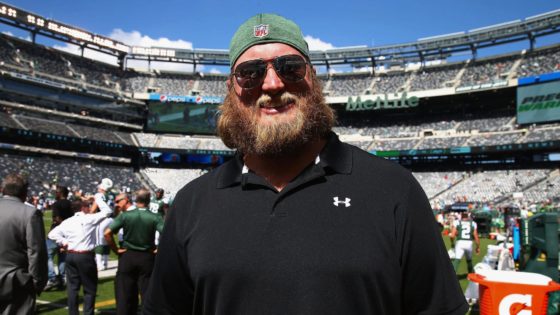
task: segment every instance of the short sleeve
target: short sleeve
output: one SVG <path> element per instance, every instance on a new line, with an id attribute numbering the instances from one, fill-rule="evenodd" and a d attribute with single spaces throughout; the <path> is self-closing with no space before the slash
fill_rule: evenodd
<path id="1" fill-rule="evenodd" d="M 173 205 L 160 238 L 157 255 L 148 290 L 145 295 L 145 300 L 143 308 L 143 314 L 148 315 L 187 314 L 191 314 L 193 306 L 194 290 L 188 267 L 186 253 L 186 243 L 181 241 L 178 224 L 177 212 L 184 209 L 178 209 L 178 205 L 182 202 L 176 200 Z"/>
<path id="2" fill-rule="evenodd" d="M 403 197 L 396 210 L 398 220 L 400 227 L 399 236 L 401 247 L 401 258 L 403 298 L 403 314 L 433 314 L 464 315 L 468 309 L 468 307 L 444 244 L 428 200 L 420 185 L 411 176 L 408 190 Z"/>
<path id="3" fill-rule="evenodd" d="M 117 233 L 124 225 L 124 218 L 125 214 L 126 213 L 122 212 L 114 219 L 108 227 L 111 231 L 113 233 Z"/>

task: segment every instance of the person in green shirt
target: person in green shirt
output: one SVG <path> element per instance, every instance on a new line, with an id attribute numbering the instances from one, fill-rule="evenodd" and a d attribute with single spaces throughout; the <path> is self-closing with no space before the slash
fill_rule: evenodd
<path id="1" fill-rule="evenodd" d="M 150 201 L 149 210 L 154 213 L 160 214 L 162 217 L 165 216 L 168 206 L 164 200 L 163 198 L 164 196 L 164 190 L 160 188 L 159 188 L 155 190 L 155 196 L 152 197 Z"/>
<path id="2" fill-rule="evenodd" d="M 135 207 L 130 206 L 123 212 L 119 214 L 104 232 L 105 238 L 110 248 L 120 257 L 115 282 L 115 287 L 118 315 L 131 314 L 136 314 L 138 309 L 138 292 L 143 300 L 153 268 L 156 250 L 155 239 L 156 230 L 161 233 L 163 229 L 163 219 L 161 215 L 153 213 L 149 210 L 150 198 L 150 192 L 146 189 L 141 189 L 136 192 Z M 121 248 L 117 248 L 113 235 L 123 228 L 123 242 Z M 128 203 L 127 198 L 121 195 L 114 201 L 117 206 Z"/>
<path id="3" fill-rule="evenodd" d="M 455 258 L 453 262 L 453 266 L 456 272 L 457 272 L 459 266 L 462 258 L 466 255 L 468 273 L 474 272 L 472 261 L 472 252 L 473 240 L 476 246 L 475 251 L 476 255 L 480 254 L 480 240 L 478 235 L 477 224 L 472 219 L 469 212 L 464 211 L 461 215 L 461 220 L 456 222 L 452 228 L 451 235 L 456 241 L 455 246 Z"/>

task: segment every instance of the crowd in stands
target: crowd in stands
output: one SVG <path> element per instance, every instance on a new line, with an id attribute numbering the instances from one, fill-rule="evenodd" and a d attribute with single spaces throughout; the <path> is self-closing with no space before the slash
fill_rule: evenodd
<path id="1" fill-rule="evenodd" d="M 52 115 L 14 110 L 7 108 L 3 108 L 4 112 L 0 112 L 0 127 L 29 130 L 34 131 L 77 138 L 104 141 L 110 143 L 114 143 L 130 145 L 134 145 L 130 133 L 118 131 L 106 126 L 89 126 L 82 122 L 72 119 L 66 119 Z"/>
<path id="2" fill-rule="evenodd" d="M 543 201 L 548 200 L 557 200 L 560 195 L 560 176 L 549 176 L 549 177 L 535 185 L 524 191 L 524 198 L 533 202 Z"/>
<path id="3" fill-rule="evenodd" d="M 514 116 L 503 116 L 482 118 L 476 117 L 469 117 L 430 121 L 416 120 L 394 122 L 394 126 L 389 122 L 362 122 L 362 127 L 353 127 L 342 122 L 343 125 L 335 127 L 334 131 L 343 136 L 347 136 L 348 141 L 366 150 L 400 150 L 445 148 L 461 146 L 487 146 L 519 143 L 540 142 L 560 139 L 560 123 L 548 123 L 536 125 L 520 126 L 516 125 Z M 96 140 L 111 143 L 154 148 L 176 148 L 218 150 L 230 150 L 216 137 L 203 137 L 183 135 L 161 135 L 139 132 L 133 133 L 101 124 L 81 121 L 73 118 L 58 117 L 51 115 L 8 108 L 4 108 L 0 113 L 0 127 L 28 130 L 84 139 Z"/>
<path id="4" fill-rule="evenodd" d="M 455 85 L 457 76 L 464 64 L 455 64 L 453 65 L 448 65 L 433 67 L 425 67 L 419 70 L 416 74 L 415 78 L 411 81 L 410 91 L 420 91 L 429 90 L 452 87 Z"/>
<path id="5" fill-rule="evenodd" d="M 126 74 L 126 79 L 122 82 L 124 82 L 124 89 L 129 91 L 134 92 L 146 93 L 150 87 L 154 86 L 154 80 L 151 74 L 147 73 L 134 72 L 130 72 Z"/>
<path id="6" fill-rule="evenodd" d="M 157 91 L 164 94 L 179 95 L 185 95 L 187 92 L 192 90 L 194 85 L 194 76 L 190 75 L 179 74 L 161 73 L 155 73 L 150 79 L 148 85 L 143 87 L 143 90 L 138 91 L 134 90 L 137 92 L 146 92 L 146 88 L 153 88 Z"/>
<path id="7" fill-rule="evenodd" d="M 165 94 L 184 95 L 225 96 L 227 74 L 173 73 L 154 71 L 144 72 L 120 69 L 114 66 L 73 55 L 5 35 L 0 35 L 0 70 L 13 71 L 86 89 L 111 93 L 156 91 Z M 459 118 L 393 122 L 363 122 L 360 126 L 343 123 L 333 129 L 346 141 L 368 151 L 447 148 L 458 146 L 485 146 L 560 140 L 560 124 L 554 123 L 525 126 L 516 125 L 514 116 L 510 113 L 488 117 L 465 116 Z M 423 66 L 417 69 L 374 73 L 324 74 L 319 77 L 328 96 L 345 96 L 430 90 L 498 82 L 507 79 L 560 71 L 560 46 L 479 60 L 455 62 L 433 66 Z M 436 195 L 447 204 L 462 196 L 474 201 L 497 200 L 519 189 L 525 190 L 527 200 L 541 200 L 558 196 L 560 191 L 560 176 L 551 176 L 547 170 L 519 170 L 515 171 L 490 171 L 471 174 L 452 172 L 447 173 L 415 174 L 432 198 Z M 64 119 L 23 111 L 1 109 L 0 114 L 0 127 L 30 130 L 66 136 L 154 148 L 172 148 L 211 150 L 230 150 L 216 137 L 202 137 L 125 131 L 100 124 L 96 125 L 74 119 Z M 17 168 L 41 175 L 36 177 L 48 182 L 54 180 L 87 191 L 94 191 L 96 181 L 104 177 L 110 177 L 128 187 L 139 187 L 131 170 L 127 168 L 113 168 L 99 165 L 30 157 L 11 157 L 3 156 L 0 160 L 4 170 Z M 202 174 L 201 170 L 146 169 L 142 172 L 158 186 L 170 186 L 166 190 L 174 190 Z M 45 189 L 45 182 L 35 182 L 31 190 L 37 194 Z M 80 179 L 73 183 L 75 175 L 79 169 Z M 54 173 L 44 174 L 40 173 L 53 169 Z M 121 179 L 111 172 L 123 174 Z"/>
<path id="8" fill-rule="evenodd" d="M 548 199 L 556 202 L 560 201 L 560 172 L 556 169 L 521 169 L 517 170 L 492 170 L 473 172 L 460 172 L 456 171 L 440 172 L 417 172 L 413 173 L 425 191 L 431 201 L 446 205 L 450 205 L 458 201 L 505 203 L 512 201 L 512 193 L 517 192 L 522 192 L 524 201 L 530 203 L 541 202 Z M 0 175 L 4 176 L 14 170 L 18 170 L 22 173 L 30 176 L 30 196 L 36 199 L 46 200 L 48 195 L 52 193 L 52 187 L 57 184 L 66 185 L 73 191 L 81 191 L 85 194 L 95 193 L 97 185 L 101 177 L 109 177 L 113 179 L 116 189 L 123 191 L 134 191 L 144 185 L 133 171 L 131 167 L 110 165 L 75 160 L 2 154 L 0 158 Z M 169 194 L 174 195 L 179 189 L 192 180 L 208 171 L 200 169 L 183 169 L 145 168 L 140 171 L 143 176 L 147 177 L 153 186 L 162 188 Z"/>
<path id="9" fill-rule="evenodd" d="M 512 57 L 494 58 L 488 60 L 469 62 L 461 78 L 461 86 L 471 86 L 479 84 L 494 83 L 505 80 L 512 69 L 515 60 L 519 59 L 518 55 Z"/>
<path id="10" fill-rule="evenodd" d="M 515 117 L 511 116 L 488 118 L 471 118 L 465 117 L 464 120 L 459 118 L 432 122 L 421 122 L 409 121 L 393 125 L 370 127 L 337 126 L 333 130 L 341 135 L 350 136 L 361 136 L 361 141 L 368 141 L 363 137 L 369 137 L 372 141 L 369 147 L 359 146 L 367 150 L 397 150 L 420 149 L 447 148 L 461 146 L 487 146 L 517 143 L 540 142 L 560 139 L 560 123 L 553 123 L 525 126 L 519 126 L 515 124 Z"/>
<path id="11" fill-rule="evenodd" d="M 52 186 L 57 184 L 66 186 L 73 191 L 80 191 L 92 194 L 96 192 L 96 187 L 101 178 L 108 177 L 112 178 L 115 185 L 118 189 L 133 191 L 143 186 L 134 173 L 132 168 L 128 166 L 119 166 L 96 163 L 89 161 L 81 161 L 69 159 L 32 156 L 24 156 L 9 154 L 0 154 L 0 176 L 3 177 L 17 170 L 20 173 L 29 176 L 29 194 L 33 197 L 45 197 L 52 192 Z"/>
<path id="12" fill-rule="evenodd" d="M 390 140 L 376 140 L 374 144 L 372 149 L 377 151 L 398 150 L 406 150 L 415 148 L 419 140 L 417 139 L 394 139 Z M 365 148 L 368 149 L 370 148 Z"/>
<path id="13" fill-rule="evenodd" d="M 557 46 L 553 48 L 540 51 L 530 54 L 525 55 L 519 67 L 518 72 L 519 77 L 533 76 L 545 73 L 549 73 L 553 72 L 560 71 L 560 51 Z"/>
<path id="14" fill-rule="evenodd" d="M 475 118 L 462 120 L 456 128 L 457 131 L 468 131 L 477 130 L 480 132 L 487 132 L 496 131 L 511 130 L 511 126 L 510 123 L 514 117 L 504 116 L 503 117 L 481 118 Z"/>
<path id="15" fill-rule="evenodd" d="M 452 171 L 448 172 L 417 172 L 413 173 L 414 176 L 423 188 L 426 194 L 430 198 L 432 198 L 452 187 L 457 183 L 462 180 L 464 176 L 464 172 L 455 172 Z"/>
<path id="16" fill-rule="evenodd" d="M 153 70 L 146 72 L 138 72 L 132 69 L 122 70 L 118 67 L 57 50 L 52 48 L 34 44 L 6 35 L 1 35 L 0 52 L 1 59 L 0 68 L 46 79 L 74 86 L 78 88 L 103 93 L 143 92 L 154 91 L 166 94 L 181 95 L 197 94 L 207 96 L 225 96 L 226 88 L 223 83 L 227 78 L 227 74 L 181 73 L 170 73 Z M 411 69 L 393 69 L 389 71 L 345 73 L 337 73 L 319 76 L 323 83 L 324 90 L 331 96 L 350 96 L 429 90 L 453 87 L 462 87 L 503 81 L 509 78 L 515 78 L 552 72 L 560 70 L 560 47 L 556 46 L 502 56 L 432 65 Z"/>
<path id="17" fill-rule="evenodd" d="M 142 176 L 148 178 L 150 186 L 163 188 L 167 194 L 172 196 L 187 183 L 208 172 L 202 169 L 185 169 L 145 168 L 140 170 L 140 174 L 135 174 L 131 167 L 110 165 L 77 160 L 2 154 L 0 158 L 0 175 L 4 176 L 16 169 L 30 177 L 30 196 L 45 203 L 52 191 L 52 187 L 57 184 L 68 186 L 71 191 L 80 192 L 85 195 L 94 193 L 101 177 L 112 177 L 116 189 L 122 191 L 133 191 L 146 185 L 138 178 Z M 440 205 L 449 205 L 462 200 L 466 200 L 470 202 L 491 202 L 497 204 L 511 203 L 513 192 L 523 192 L 523 197 L 522 201 L 526 203 L 535 203 L 550 199 L 556 203 L 560 202 L 560 171 L 556 169 L 518 169 L 516 170 L 490 170 L 474 172 L 461 172 L 457 171 L 439 172 L 414 172 L 413 174 L 419 182 L 432 202 L 434 207 L 436 202 Z"/>
<path id="18" fill-rule="evenodd" d="M 516 119 L 508 116 L 483 119 L 429 122 L 423 122 L 407 124 L 390 125 L 379 127 L 368 127 L 336 126 L 333 130 L 344 138 L 343 140 L 368 151 L 424 149 L 446 148 L 462 146 L 488 146 L 518 143 L 539 142 L 560 139 L 560 124 L 556 123 L 525 127 L 517 127 L 511 124 Z M 162 148 L 174 148 L 220 150 L 230 150 L 216 137 L 197 137 L 182 135 L 174 135 L 143 133 L 133 133 L 141 147 Z"/>
<path id="19" fill-rule="evenodd" d="M 333 96 L 343 96 L 360 95 L 364 95 L 366 90 L 371 86 L 373 77 L 370 73 L 362 73 L 360 74 L 336 74 L 332 75 L 330 85 L 336 88 L 328 95 Z"/>
<path id="20" fill-rule="evenodd" d="M 434 209 L 440 209 L 458 202 L 466 202 L 482 204 L 507 205 L 513 204 L 528 205 L 550 201 L 560 206 L 560 173 L 558 169 L 518 169 L 516 170 L 492 170 L 473 172 L 458 172 L 454 171 L 444 172 L 417 172 L 413 173 L 416 178 L 424 189 Z M 513 193 L 521 193 L 518 197 L 514 198 Z"/>
<path id="21" fill-rule="evenodd" d="M 417 124 L 399 124 L 394 126 L 370 127 L 347 127 L 339 126 L 334 129 L 339 135 L 348 136 L 349 142 L 370 151 L 448 148 L 460 146 L 486 146 L 547 141 L 560 139 L 560 124 L 550 124 L 539 126 L 517 127 L 508 123 L 514 120 L 511 116 L 485 119 L 430 122 L 425 122 Z M 0 126 L 4 127 L 29 130 L 65 136 L 103 141 L 113 143 L 145 147 L 158 148 L 176 148 L 210 150 L 230 150 L 216 137 L 202 137 L 183 135 L 160 135 L 140 132 L 132 133 L 123 131 L 113 130 L 106 126 L 91 126 L 75 121 L 58 120 L 26 112 L 8 113 L 0 111 Z M 504 130 L 511 129 L 511 131 L 489 131 L 488 130 Z M 357 140 L 353 140 L 352 136 L 359 136 Z"/>
<path id="22" fill-rule="evenodd" d="M 479 134 L 476 136 L 470 137 L 466 143 L 466 145 L 471 146 L 487 146 L 508 144 L 517 143 L 519 139 L 523 137 L 523 132 L 514 132 L 512 133 L 497 133 L 493 134 L 491 133 Z"/>
<path id="23" fill-rule="evenodd" d="M 539 127 L 532 126 L 530 129 L 530 133 L 523 139 L 520 141 L 521 143 L 536 142 L 552 140 L 556 140 L 560 139 L 560 128 L 557 128 L 557 124 L 552 124 L 556 127 L 547 127 L 551 125 L 543 125 Z"/>
<path id="24" fill-rule="evenodd" d="M 535 169 L 521 170 L 496 170 L 482 171 L 471 174 L 466 174 L 463 179 L 437 197 L 448 205 L 461 199 L 464 199 L 473 202 L 493 201 L 497 202 L 504 198 L 510 197 L 515 192 L 519 192 L 547 178 L 550 171 L 545 169 Z"/>
<path id="25" fill-rule="evenodd" d="M 226 81 L 228 77 L 225 75 L 211 74 L 213 75 L 206 74 L 199 80 L 199 84 L 197 90 L 200 91 L 200 95 L 207 96 L 214 96 L 225 97 L 227 92 L 226 87 Z"/>
<path id="26" fill-rule="evenodd" d="M 384 76 L 379 76 L 375 77 L 373 86 L 372 90 L 372 94 L 378 94 L 391 93 L 402 92 L 406 91 L 405 85 L 410 79 L 410 73 L 399 73 L 397 74 L 392 74 Z"/>
<path id="27" fill-rule="evenodd" d="M 148 178 L 154 185 L 163 189 L 173 195 L 181 188 L 188 183 L 193 180 L 207 172 L 200 169 L 178 169 L 156 168 L 146 168 L 142 170 L 141 169 L 141 173 Z"/>
<path id="28" fill-rule="evenodd" d="M 39 78 L 75 87 L 76 88 L 109 94 L 120 91 L 124 72 L 117 67 L 105 63 L 84 58 L 68 53 L 62 52 L 53 48 L 40 45 L 34 45 L 24 40 L 14 38 L 7 35 L 0 35 L 1 39 L 3 43 L 0 47 L 0 55 L 4 56 L 0 64 L 0 69 L 14 71 Z"/>

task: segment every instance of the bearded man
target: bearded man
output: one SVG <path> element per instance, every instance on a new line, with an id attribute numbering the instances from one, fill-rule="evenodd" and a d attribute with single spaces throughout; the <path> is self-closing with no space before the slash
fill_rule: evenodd
<path id="1" fill-rule="evenodd" d="M 237 150 L 236 156 L 222 166 L 190 183 L 178 192 L 166 222 L 144 307 L 145 314 L 465 314 L 467 307 L 424 192 L 409 172 L 397 165 L 341 142 L 331 130 L 336 118 L 321 94 L 321 85 L 310 63 L 308 47 L 299 28 L 294 22 L 273 14 L 260 14 L 251 18 L 239 27 L 230 44 L 231 74 L 227 84 L 229 89 L 218 123 L 218 133 L 226 145 Z"/>

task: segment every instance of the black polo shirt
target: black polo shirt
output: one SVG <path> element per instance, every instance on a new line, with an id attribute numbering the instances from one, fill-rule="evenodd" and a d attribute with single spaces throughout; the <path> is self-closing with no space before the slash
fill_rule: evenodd
<path id="1" fill-rule="evenodd" d="M 311 165 L 281 191 L 277 191 L 262 178 L 251 172 L 242 174 L 243 160 L 238 156 L 212 172 L 193 181 L 178 192 L 166 222 L 144 307 L 144 314 L 322 314 L 461 314 L 466 314 L 467 307 L 425 194 L 409 172 L 395 163 L 374 156 L 338 140 L 335 134 L 331 134 L 318 162 Z"/>
<path id="2" fill-rule="evenodd" d="M 52 219 L 51 230 L 55 228 L 58 224 L 55 221 L 55 217 L 60 217 L 62 221 L 66 220 L 66 219 L 71 217 L 74 215 L 74 211 L 72 209 L 72 204 L 69 200 L 65 199 L 60 199 L 56 201 L 55 201 L 52 206 Z"/>

